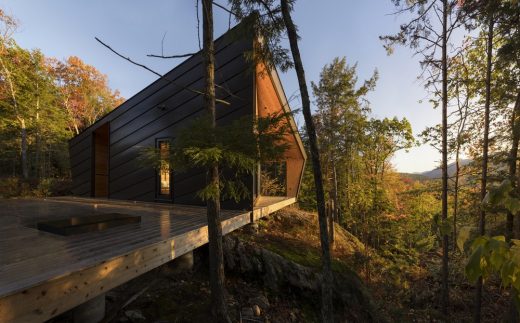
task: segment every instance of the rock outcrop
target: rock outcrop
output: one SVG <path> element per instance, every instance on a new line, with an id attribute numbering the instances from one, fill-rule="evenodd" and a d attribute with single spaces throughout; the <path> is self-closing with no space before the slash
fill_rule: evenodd
<path id="1" fill-rule="evenodd" d="M 299 264 L 287 259 L 276 253 L 266 249 L 254 243 L 242 241 L 238 237 L 226 236 L 223 241 L 224 257 L 227 271 L 249 277 L 263 282 L 264 286 L 272 290 L 288 289 L 292 291 L 315 297 L 320 294 L 320 286 L 321 276 L 319 272 L 314 269 Z M 359 277 L 353 272 L 334 273 L 335 287 L 334 293 L 335 297 L 336 314 L 341 321 L 346 320 L 369 322 L 369 321 L 386 321 L 379 316 L 368 292 Z"/>

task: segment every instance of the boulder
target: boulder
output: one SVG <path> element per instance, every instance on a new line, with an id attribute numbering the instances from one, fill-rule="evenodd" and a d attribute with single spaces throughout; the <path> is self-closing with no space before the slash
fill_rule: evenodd
<path id="1" fill-rule="evenodd" d="M 238 237 L 226 236 L 223 239 L 223 247 L 225 266 L 228 271 L 261 280 L 266 287 L 275 291 L 285 288 L 308 295 L 319 295 L 321 291 L 321 274 L 315 269 L 304 266 L 287 259 L 278 254 L 250 242 L 241 241 Z M 340 273 L 334 272 L 334 289 L 333 293 L 335 300 L 337 311 L 350 320 L 368 322 L 374 321 L 381 322 L 387 322 L 384 318 L 380 316 L 368 292 L 355 272 L 351 271 L 347 271 Z M 249 302 L 263 310 L 263 305 L 268 307 L 268 300 L 265 305 L 252 300 Z"/>

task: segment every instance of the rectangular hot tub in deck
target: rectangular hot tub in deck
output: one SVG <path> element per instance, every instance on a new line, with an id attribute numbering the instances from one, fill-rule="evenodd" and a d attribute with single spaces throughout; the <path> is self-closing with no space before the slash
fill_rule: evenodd
<path id="1" fill-rule="evenodd" d="M 141 216 L 123 214 L 119 213 L 107 213 L 105 214 L 98 214 L 83 216 L 74 216 L 69 218 L 57 220 L 41 222 L 36 223 L 38 230 L 44 231 L 60 235 L 66 236 L 84 233 L 104 230 L 122 225 L 141 222 Z"/>

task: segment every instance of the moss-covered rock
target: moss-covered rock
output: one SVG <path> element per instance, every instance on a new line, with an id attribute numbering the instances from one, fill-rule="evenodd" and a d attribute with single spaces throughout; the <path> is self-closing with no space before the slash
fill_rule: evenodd
<path id="1" fill-rule="evenodd" d="M 263 282 L 264 286 L 274 291 L 286 289 L 313 297 L 320 294 L 320 287 L 321 275 L 316 268 L 303 265 L 295 261 L 294 257 L 286 257 L 251 241 L 244 241 L 236 237 L 225 237 L 223 243 L 226 269 L 234 273 L 254 278 Z M 339 320 L 372 321 L 382 322 L 368 292 L 359 278 L 352 270 L 345 270 L 334 272 L 334 291 L 337 315 Z"/>

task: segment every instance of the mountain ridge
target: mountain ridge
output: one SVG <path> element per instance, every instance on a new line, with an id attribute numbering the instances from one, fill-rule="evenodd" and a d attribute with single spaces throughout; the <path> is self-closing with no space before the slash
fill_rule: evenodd
<path id="1" fill-rule="evenodd" d="M 417 180 L 440 179 L 442 178 L 442 171 L 440 167 L 431 170 L 422 172 L 406 173 L 399 173 L 405 175 Z M 448 164 L 448 176 L 451 176 L 450 177 L 454 175 L 456 171 L 456 164 L 457 163 L 453 162 Z M 472 160 L 470 159 L 461 159 L 460 162 L 460 166 L 465 166 L 472 162 Z"/>

